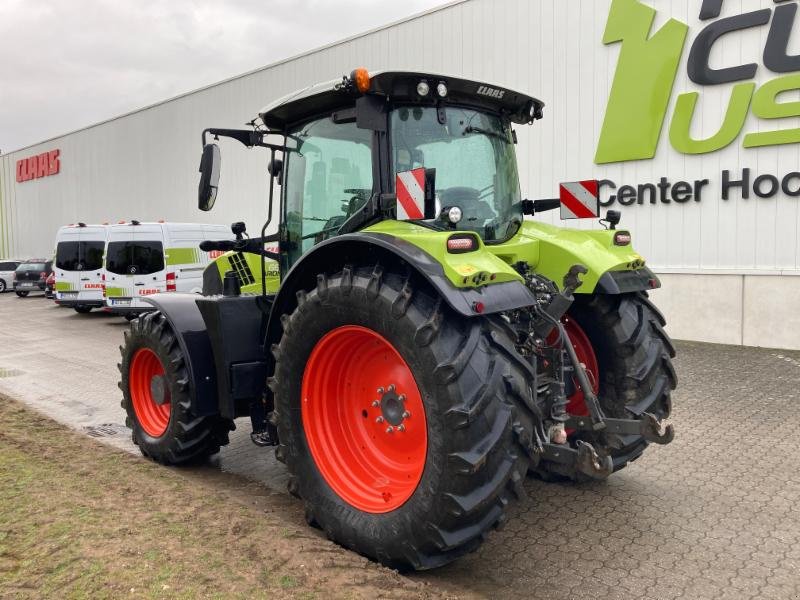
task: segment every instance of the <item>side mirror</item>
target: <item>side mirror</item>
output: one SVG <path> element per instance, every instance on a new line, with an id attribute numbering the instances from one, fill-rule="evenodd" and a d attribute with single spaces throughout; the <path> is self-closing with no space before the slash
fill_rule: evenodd
<path id="1" fill-rule="evenodd" d="M 283 161 L 278 158 L 273 158 L 268 164 L 268 172 L 272 178 L 276 178 L 279 186 L 281 182 L 281 178 L 283 167 Z"/>
<path id="2" fill-rule="evenodd" d="M 200 179 L 198 191 L 198 208 L 203 211 L 209 211 L 213 208 L 217 195 L 219 182 L 221 161 L 221 156 L 219 148 L 217 144 L 206 144 L 203 149 L 201 161 L 199 170 L 200 174 Z"/>

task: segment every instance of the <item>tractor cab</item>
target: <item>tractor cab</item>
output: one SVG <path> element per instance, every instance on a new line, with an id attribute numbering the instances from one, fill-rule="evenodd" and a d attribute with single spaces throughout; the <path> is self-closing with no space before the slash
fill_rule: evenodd
<path id="1" fill-rule="evenodd" d="M 270 171 L 282 185 L 280 241 L 285 269 L 290 267 L 315 245 L 334 236 L 359 230 L 372 223 L 388 219 L 406 220 L 435 231 L 467 231 L 477 233 L 487 245 L 508 240 L 521 228 L 523 213 L 512 125 L 529 123 L 542 116 L 542 103 L 532 97 L 506 89 L 457 78 L 410 72 L 385 72 L 370 74 L 359 68 L 348 77 L 312 87 L 279 100 L 261 110 L 255 132 L 236 132 L 245 145 L 262 145 L 265 137 L 281 136 L 282 143 L 271 146 L 282 153 L 283 160 L 272 159 Z M 214 135 L 227 135 L 230 130 L 207 130 Z"/>

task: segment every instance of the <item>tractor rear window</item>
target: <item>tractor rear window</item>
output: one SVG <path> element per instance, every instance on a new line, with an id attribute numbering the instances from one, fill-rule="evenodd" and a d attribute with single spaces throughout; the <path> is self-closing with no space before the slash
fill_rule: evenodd
<path id="1" fill-rule="evenodd" d="M 163 246 L 160 241 L 137 241 L 133 242 L 109 242 L 106 260 L 106 269 L 114 274 L 147 275 L 164 270 L 164 259 Z"/>
<path id="2" fill-rule="evenodd" d="M 105 242 L 97 241 L 69 241 L 67 242 L 60 242 L 57 247 L 56 258 L 56 266 L 61 269 L 68 271 L 80 271 L 97 270 L 102 268 L 102 261 Z"/>

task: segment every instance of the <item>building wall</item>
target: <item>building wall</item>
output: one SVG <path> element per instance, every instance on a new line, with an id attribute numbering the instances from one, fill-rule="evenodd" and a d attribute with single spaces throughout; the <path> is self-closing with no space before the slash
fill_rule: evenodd
<path id="1" fill-rule="evenodd" d="M 681 93 L 697 92 L 697 109 L 689 131 L 696 140 L 712 137 L 719 130 L 735 85 L 755 84 L 756 90 L 783 74 L 770 71 L 762 62 L 770 24 L 727 34 L 715 42 L 708 63 L 715 69 L 755 62 L 755 78 L 718 85 L 698 85 L 689 79 L 690 48 L 703 28 L 717 19 L 700 20 L 701 0 L 589 0 L 472 0 L 457 2 L 408 21 L 402 22 L 101 124 L 0 157 L 0 255 L 41 255 L 50 253 L 56 228 L 65 223 L 126 219 L 225 222 L 244 219 L 253 231 L 260 227 L 266 211 L 266 154 L 221 140 L 223 155 L 221 191 L 213 213 L 202 213 L 195 208 L 201 130 L 207 126 L 237 127 L 253 118 L 261 107 L 275 98 L 315 82 L 332 79 L 362 65 L 372 69 L 416 69 L 474 78 L 532 93 L 546 102 L 545 118 L 533 126 L 518 128 L 522 187 L 527 198 L 553 197 L 560 181 L 594 178 L 632 185 L 709 179 L 699 201 L 608 205 L 623 212 L 622 225 L 633 232 L 635 247 L 661 275 L 666 287 L 654 294 L 670 320 L 669 330 L 675 337 L 728 343 L 800 348 L 800 334 L 795 309 L 800 293 L 800 200 L 780 191 L 770 198 L 746 198 L 734 187 L 728 200 L 722 200 L 722 171 L 739 180 L 747 167 L 752 180 L 767 173 L 781 178 L 800 169 L 800 147 L 790 130 L 785 145 L 746 149 L 742 144 L 747 133 L 800 127 L 800 119 L 760 119 L 753 104 L 731 143 L 710 153 L 690 154 L 674 149 L 668 134 Z M 654 157 L 598 165 L 597 150 L 622 47 L 636 44 L 636 32 L 628 32 L 624 43 L 603 44 L 604 32 L 637 22 L 637 14 L 648 7 L 656 9 L 651 38 L 683 23 L 689 26 Z M 20 183 L 15 182 L 16 160 L 58 148 L 62 167 L 57 175 Z M 720 18 L 797 3 L 766 0 L 724 0 Z M 800 35 L 793 35 L 786 54 L 800 54 Z M 635 107 L 653 102 L 645 91 Z M 605 186 L 602 199 L 608 204 L 612 190 Z M 619 11 L 617 21 L 608 20 L 612 10 Z M 668 68 L 658 78 L 669 79 Z M 789 91 L 779 101 L 792 100 Z"/>

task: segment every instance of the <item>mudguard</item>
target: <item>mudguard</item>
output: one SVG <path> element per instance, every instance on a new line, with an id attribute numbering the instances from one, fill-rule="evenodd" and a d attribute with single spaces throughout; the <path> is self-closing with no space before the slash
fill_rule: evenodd
<path id="1" fill-rule="evenodd" d="M 661 286 L 659 280 L 645 264 L 645 259 L 635 251 L 631 244 L 619 245 L 614 244 L 615 235 L 620 231 L 607 230 L 570 229 L 535 221 L 525 221 L 516 236 L 502 244 L 487 246 L 488 250 L 504 258 L 510 262 L 525 261 L 539 274 L 551 280 L 560 288 L 563 284 L 563 277 L 572 265 L 581 264 L 587 267 L 588 271 L 582 278 L 583 284 L 576 290 L 575 294 L 618 294 L 653 289 Z"/>
<path id="2" fill-rule="evenodd" d="M 217 381 L 213 350 L 203 317 L 196 303 L 197 294 L 171 292 L 147 296 L 144 300 L 163 313 L 175 333 L 186 361 L 186 366 L 189 377 L 189 391 L 194 413 L 198 416 L 205 416 L 219 413 L 217 394 Z"/>
<path id="3" fill-rule="evenodd" d="M 536 299 L 518 276 L 518 280 L 512 279 L 506 264 L 488 253 L 491 260 L 498 260 L 498 269 L 502 269 L 505 280 L 498 283 L 487 283 L 490 276 L 480 280 L 489 284 L 477 285 L 470 280 L 471 287 L 456 287 L 445 273 L 442 263 L 417 245 L 395 235 L 373 230 L 337 236 L 317 244 L 296 263 L 286 276 L 276 297 L 268 328 L 268 341 L 278 339 L 280 331 L 280 315 L 291 312 L 296 305 L 296 294 L 298 290 L 310 289 L 316 285 L 317 274 L 331 271 L 351 262 L 361 264 L 366 260 L 387 263 L 391 261 L 404 263 L 415 269 L 441 296 L 450 307 L 464 317 L 471 317 L 508 311 L 535 303 Z M 441 239 L 443 245 L 450 233 L 443 233 Z M 482 248 L 474 253 L 485 252 Z"/>
<path id="4" fill-rule="evenodd" d="M 265 314 L 269 309 L 269 299 L 251 295 L 231 297 L 218 296 L 202 297 L 195 294 L 168 293 L 149 296 L 145 300 L 162 312 L 175 332 L 186 362 L 193 413 L 200 417 L 217 413 L 229 420 L 248 413 L 249 402 L 261 398 L 265 390 L 268 364 L 267 356 L 263 348 Z"/>

